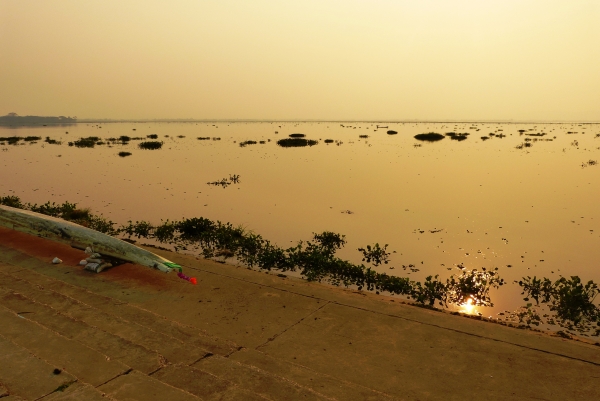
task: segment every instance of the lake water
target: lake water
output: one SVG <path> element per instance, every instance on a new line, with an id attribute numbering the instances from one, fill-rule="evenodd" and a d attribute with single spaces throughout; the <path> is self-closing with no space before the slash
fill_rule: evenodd
<path id="1" fill-rule="evenodd" d="M 478 309 L 487 316 L 524 305 L 519 286 L 511 283 L 527 275 L 556 279 L 560 276 L 578 275 L 584 280 L 600 281 L 600 209 L 598 205 L 600 188 L 600 124 L 502 124 L 486 123 L 254 122 L 164 123 L 128 123 L 78 124 L 70 126 L 0 128 L 0 137 L 19 136 L 49 137 L 63 144 L 33 143 L 19 141 L 17 145 L 0 144 L 0 195 L 19 195 L 24 202 L 75 202 L 120 223 L 144 219 L 158 224 L 161 220 L 200 216 L 244 226 L 283 247 L 311 238 L 312 232 L 332 231 L 345 234 L 348 244 L 338 255 L 360 264 L 362 254 L 356 249 L 373 243 L 389 244 L 390 263 L 376 270 L 419 280 L 438 273 L 443 279 L 457 272 L 456 265 L 463 264 L 467 269 L 499 267 L 500 275 L 510 283 L 491 294 L 496 307 Z M 81 137 L 145 137 L 155 133 L 164 144 L 161 150 L 141 150 L 135 141 L 122 145 L 79 148 L 66 144 Z M 284 148 L 275 143 L 297 132 L 319 142 L 315 146 Z M 448 136 L 437 142 L 419 142 L 413 136 L 430 132 L 469 133 L 465 140 L 454 140 Z M 206 184 L 239 174 L 239 183 L 225 187 Z M 120 151 L 132 152 L 130 157 L 118 157 Z M 258 142 L 240 147 L 245 140 Z"/>

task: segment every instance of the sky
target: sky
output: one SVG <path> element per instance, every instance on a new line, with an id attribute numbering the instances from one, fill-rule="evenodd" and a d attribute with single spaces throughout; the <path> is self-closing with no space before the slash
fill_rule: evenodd
<path id="1" fill-rule="evenodd" d="M 20 115 L 66 115 L 81 118 L 140 119 L 188 119 L 353 120 L 504 121 L 600 121 L 600 1 L 596 0 L 250 0 L 163 0 L 74 1 L 61 0 L 0 0 L 0 116 L 14 111 Z"/>

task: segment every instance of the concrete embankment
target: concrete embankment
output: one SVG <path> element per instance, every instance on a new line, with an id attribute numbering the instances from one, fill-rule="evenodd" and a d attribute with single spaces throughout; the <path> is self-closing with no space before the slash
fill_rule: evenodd
<path id="1" fill-rule="evenodd" d="M 392 298 L 336 288 L 181 255 L 152 250 L 184 266 L 184 273 L 198 278 L 195 286 L 174 275 L 127 263 L 98 274 L 85 271 L 78 263 L 86 254 L 68 246 L 7 229 L 0 229 L 0 400 L 109 400 L 464 400 L 509 400 L 530 399 L 555 400 L 600 400 L 600 347 L 592 345 L 405 305 Z M 55 256 L 63 260 L 62 265 L 49 263 Z"/>

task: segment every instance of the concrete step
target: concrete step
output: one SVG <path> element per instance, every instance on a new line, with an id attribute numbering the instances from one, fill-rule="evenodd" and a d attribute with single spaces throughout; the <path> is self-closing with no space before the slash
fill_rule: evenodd
<path id="1" fill-rule="evenodd" d="M 5 289 L 0 284 L 0 303 L 6 308 L 18 313 L 26 319 L 37 323 L 72 340 L 76 341 L 109 357 L 113 360 L 119 361 L 132 368 L 148 374 L 164 366 L 163 357 L 159 354 L 144 347 L 89 325 L 81 321 L 62 314 L 58 311 L 29 299 L 22 294 L 13 292 L 9 289 Z"/>
<path id="2" fill-rule="evenodd" d="M 79 343 L 69 339 L 38 324 L 28 320 L 0 305 L 0 335 L 59 369 L 68 373 L 77 379 L 94 386 L 98 386 L 130 370 L 129 367 L 118 361 L 112 361 L 109 357 Z"/>
<path id="3" fill-rule="evenodd" d="M 122 319 L 173 338 L 194 347 L 209 351 L 214 354 L 227 355 L 239 348 L 235 343 L 212 336 L 195 327 L 180 323 L 168 318 L 135 306 L 117 299 L 95 293 L 73 284 L 78 281 L 71 275 L 57 273 L 56 269 L 47 269 L 52 265 L 29 256 L 29 259 L 23 260 L 18 267 L 8 263 L 0 263 L 0 271 L 25 280 L 33 284 L 66 296 L 110 314 L 118 314 Z M 95 279 L 95 284 L 102 286 L 101 279 Z M 20 266 L 28 266 L 24 269 Z"/>
<path id="4" fill-rule="evenodd" d="M 340 400 L 373 401 L 390 401 L 398 399 L 387 394 L 327 375 L 322 374 L 303 366 L 278 359 L 270 356 L 260 351 L 249 349 L 244 349 L 231 355 L 229 359 L 246 365 L 253 366 L 271 374 L 283 377 L 321 394 L 334 399 Z"/>
<path id="5" fill-rule="evenodd" d="M 247 365 L 224 357 L 215 355 L 201 360 L 192 366 L 194 369 L 209 373 L 224 380 L 228 381 L 243 389 L 257 394 L 269 400 L 301 400 L 320 401 L 334 399 L 329 397 L 326 397 L 310 388 L 305 387 L 287 378 L 265 371 L 254 366 Z M 190 367 L 181 367 L 182 371 Z"/>
<path id="6" fill-rule="evenodd" d="M 10 396 L 19 397 L 29 400 L 37 399 L 47 395 L 76 381 L 75 377 L 64 371 L 58 371 L 56 367 L 38 358 L 25 349 L 17 345 L 0 334 L 0 399 L 5 400 Z"/>
<path id="7" fill-rule="evenodd" d="M 132 401 L 136 400 L 143 401 L 158 400 L 181 401 L 197 401 L 202 399 L 194 395 L 181 389 L 174 387 L 136 371 L 133 371 L 128 374 L 120 376 L 98 387 L 98 390 L 120 401 Z"/>
<path id="8" fill-rule="evenodd" d="M 182 389 L 197 396 L 205 401 L 264 401 L 268 399 L 257 394 L 241 388 L 232 382 L 218 377 L 214 375 L 193 367 L 182 365 L 170 365 L 161 369 L 152 375 L 156 379 Z"/>
<path id="9" fill-rule="evenodd" d="M 0 286 L 9 289 L 16 291 L 35 301 L 50 307 L 71 318 L 80 321 L 133 343 L 138 344 L 163 356 L 168 362 L 190 364 L 211 353 L 207 350 L 196 347 L 192 344 L 186 344 L 182 341 L 133 322 L 124 319 L 119 315 L 123 308 L 111 307 L 116 305 L 117 301 L 99 297 L 95 298 L 93 294 L 72 287 L 53 279 L 30 272 L 27 276 L 28 281 L 13 274 L 0 273 Z M 84 297 L 79 296 L 80 300 L 55 291 L 51 288 L 60 289 L 68 288 L 71 295 L 77 296 L 84 292 Z M 104 303 L 101 308 L 112 312 L 112 314 L 98 308 L 100 302 Z M 84 302 L 80 298 L 88 302 L 93 302 L 93 306 Z"/>
<path id="10" fill-rule="evenodd" d="M 59 391 L 56 391 L 40 399 L 39 401 L 83 401 L 81 400 L 90 401 L 106 401 L 115 400 L 114 398 L 109 396 L 93 387 L 91 385 L 78 382 L 76 382 L 65 388 Z"/>

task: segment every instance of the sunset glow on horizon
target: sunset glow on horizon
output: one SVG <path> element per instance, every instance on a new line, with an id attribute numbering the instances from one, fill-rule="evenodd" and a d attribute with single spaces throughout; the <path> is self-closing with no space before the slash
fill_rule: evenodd
<path id="1" fill-rule="evenodd" d="M 13 111 L 21 115 L 68 115 L 83 118 L 141 119 L 147 118 L 240 119 L 389 120 L 600 121 L 600 1 L 513 0 L 491 1 L 466 0 L 290 1 L 106 1 L 100 2 L 3 0 L 0 4 L 0 116 Z"/>

